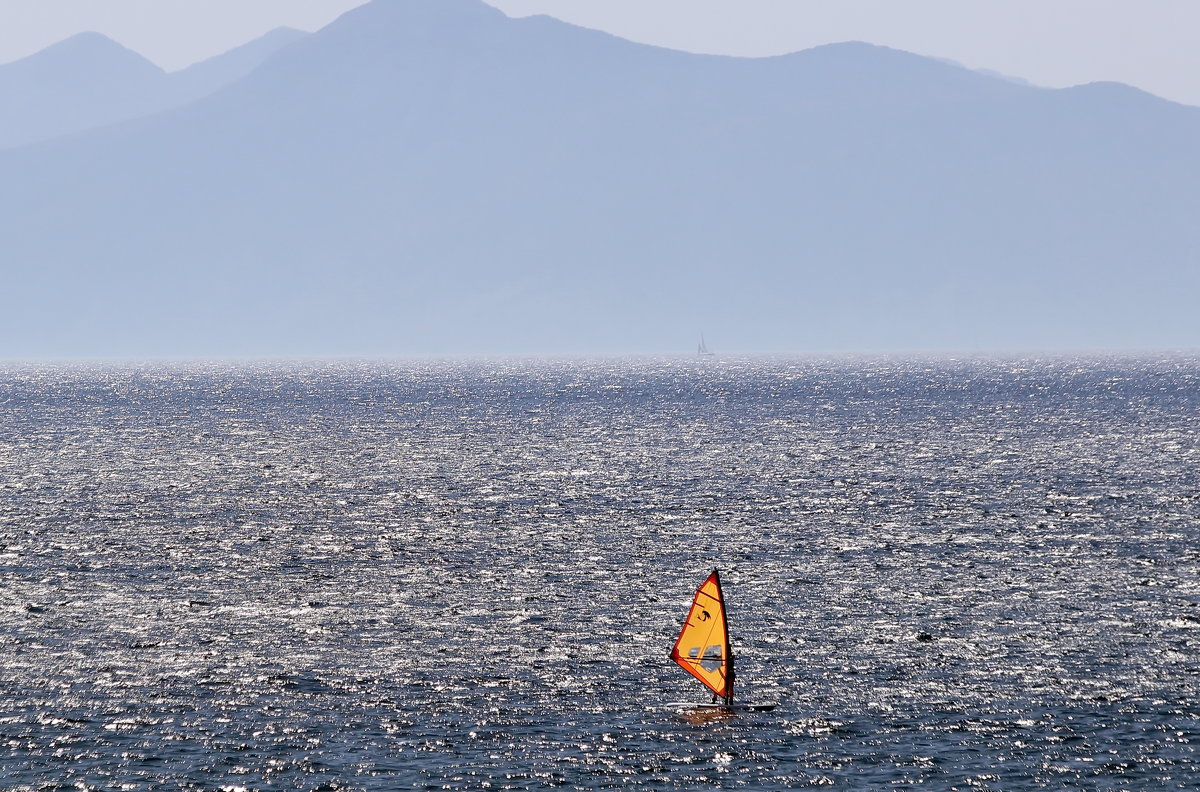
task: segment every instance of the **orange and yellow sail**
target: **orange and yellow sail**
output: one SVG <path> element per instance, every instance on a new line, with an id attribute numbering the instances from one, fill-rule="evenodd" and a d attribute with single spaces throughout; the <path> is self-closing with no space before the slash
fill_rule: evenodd
<path id="1" fill-rule="evenodd" d="M 733 682 L 733 658 L 730 649 L 726 612 L 718 573 L 715 569 L 710 576 L 697 588 L 692 604 L 677 641 L 671 652 L 671 658 L 729 704 L 732 700 Z"/>

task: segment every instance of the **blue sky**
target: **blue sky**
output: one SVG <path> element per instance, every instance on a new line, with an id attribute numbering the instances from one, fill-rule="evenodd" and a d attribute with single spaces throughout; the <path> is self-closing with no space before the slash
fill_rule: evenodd
<path id="1" fill-rule="evenodd" d="M 544 12 L 574 23 L 605 30 L 634 40 L 693 51 L 752 56 L 783 53 L 834 41 L 861 40 L 958 61 L 970 67 L 990 69 L 1053 87 L 1103 80 L 1122 81 L 1177 101 L 1200 106 L 1200 3 L 1195 0 L 920 0 L 488 0 L 514 17 Z M 0 62 L 12 61 L 85 29 L 99 31 L 172 71 L 229 49 L 281 25 L 314 31 L 362 0 L 10 0 L 0 0 Z"/>

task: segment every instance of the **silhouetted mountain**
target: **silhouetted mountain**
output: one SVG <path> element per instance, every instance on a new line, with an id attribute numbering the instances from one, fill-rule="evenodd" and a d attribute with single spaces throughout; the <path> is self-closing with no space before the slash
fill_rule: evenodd
<path id="1" fill-rule="evenodd" d="M 277 52 L 309 35 L 304 31 L 283 27 L 276 29 L 253 41 L 222 54 L 168 75 L 174 106 L 190 103 L 240 79 L 248 74 Z"/>
<path id="2" fill-rule="evenodd" d="M 1200 112 L 1121 87 L 1097 85 L 1062 91 L 1032 88 L 903 52 L 847 43 L 763 60 L 695 55 L 640 45 L 543 17 L 511 19 L 477 0 L 375 0 L 276 54 L 240 81 L 187 108 L 54 144 L 0 154 L 0 237 L 6 240 L 11 308 L 0 317 L 0 353 L 9 355 L 140 354 L 379 354 L 421 352 L 571 352 L 691 349 L 701 326 L 717 350 L 938 349 L 1198 345 L 1200 332 L 1193 308 L 1200 279 Z"/>
<path id="3" fill-rule="evenodd" d="M 162 70 L 139 55 L 97 33 L 82 33 L 22 60 L 0 66 L 0 148 L 46 139 L 142 114 L 146 106 L 146 94 L 156 94 L 166 75 Z"/>
<path id="4" fill-rule="evenodd" d="M 0 148 L 25 145 L 152 114 L 195 101 L 245 76 L 277 51 L 308 34 L 282 27 L 251 43 L 178 72 L 168 74 L 148 60 L 97 33 L 82 33 L 22 60 L 0 66 Z"/>

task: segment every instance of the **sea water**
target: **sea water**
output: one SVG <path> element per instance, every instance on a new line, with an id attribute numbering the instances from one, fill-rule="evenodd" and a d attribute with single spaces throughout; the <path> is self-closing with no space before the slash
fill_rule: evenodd
<path id="1" fill-rule="evenodd" d="M 1200 358 L 1163 356 L 993 359 L 803 358 L 0 365 L 0 790 L 783 789 L 1196 789 L 1200 738 Z M 742 701 L 778 703 L 774 712 L 725 715 L 674 711 L 663 704 L 710 697 L 667 657 L 694 589 L 714 567 L 723 574 Z"/>

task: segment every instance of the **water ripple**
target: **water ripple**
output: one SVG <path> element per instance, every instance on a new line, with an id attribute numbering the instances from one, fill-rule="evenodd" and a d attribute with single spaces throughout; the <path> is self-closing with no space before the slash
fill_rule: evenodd
<path id="1" fill-rule="evenodd" d="M 1200 445 L 1200 361 L 1182 356 L 1009 359 L 536 360 L 110 365 L 4 364 L 0 374 L 0 775 L 12 789 L 683 789 L 922 788 L 952 790 L 1195 788 L 1200 678 Z M 665 702 L 705 698 L 665 658 L 693 587 L 715 565 L 726 580 L 745 697 L 780 702 L 774 713 L 728 715 L 671 710 Z"/>

